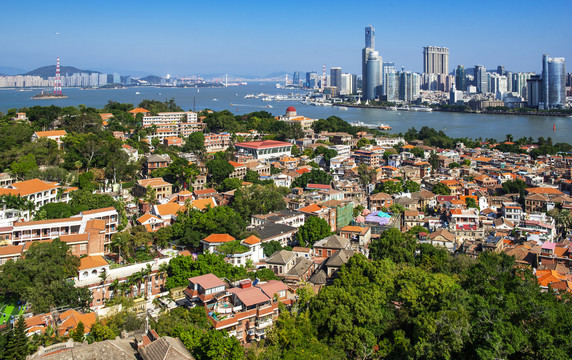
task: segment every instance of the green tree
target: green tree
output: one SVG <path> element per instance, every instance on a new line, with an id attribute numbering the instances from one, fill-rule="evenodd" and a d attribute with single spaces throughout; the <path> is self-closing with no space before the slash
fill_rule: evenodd
<path id="1" fill-rule="evenodd" d="M 15 161 L 10 165 L 11 171 L 14 174 L 20 179 L 24 177 L 33 170 L 38 168 L 34 154 L 28 154 Z"/>
<path id="2" fill-rule="evenodd" d="M 192 151 L 197 151 L 199 152 L 204 151 L 205 147 L 204 146 L 205 137 L 203 133 L 201 132 L 194 132 L 189 135 L 185 141 L 185 143 L 182 148 L 182 150 L 187 152 Z"/>
<path id="3" fill-rule="evenodd" d="M 77 288 L 66 279 L 76 277 L 79 265 L 79 258 L 71 254 L 67 245 L 56 238 L 53 242 L 32 244 L 25 257 L 14 261 L 10 260 L 1 266 L 0 288 L 2 293 L 13 296 L 28 303 L 35 312 L 47 312 L 52 307 L 68 306 L 76 308 L 88 308 L 91 301 L 91 296 L 88 288 Z"/>
<path id="4" fill-rule="evenodd" d="M 316 216 L 309 216 L 302 227 L 299 227 L 296 237 L 301 246 L 312 246 L 315 242 L 320 240 L 332 234 L 331 228 L 327 221 L 323 219 Z"/>
<path id="5" fill-rule="evenodd" d="M 263 249 L 264 255 L 265 257 L 269 257 L 273 255 L 274 253 L 283 249 L 282 244 L 278 241 L 273 240 L 271 241 L 262 243 L 261 245 Z"/>
<path id="6" fill-rule="evenodd" d="M 422 158 L 421 159 L 425 157 L 425 153 L 423 149 L 416 147 L 415 147 L 410 150 L 410 151 L 412 154 L 418 158 Z"/>
<path id="7" fill-rule="evenodd" d="M 374 172 L 368 168 L 366 164 L 359 164 L 358 167 L 358 177 L 360 181 L 360 184 L 365 187 L 366 186 L 372 182 Z"/>
<path id="8" fill-rule="evenodd" d="M 30 351 L 30 345 L 29 340 L 26 334 L 26 323 L 24 318 L 21 314 L 15 324 L 14 329 L 10 333 L 7 344 L 6 351 L 4 357 L 5 359 L 16 360 L 25 360 Z"/>
<path id="9" fill-rule="evenodd" d="M 102 322 L 95 322 L 97 323 L 93 324 L 90 330 L 90 334 L 94 337 L 95 341 L 99 341 L 110 340 L 114 339 L 117 336 L 111 328 L 106 325 L 101 323 Z"/>
<path id="10" fill-rule="evenodd" d="M 467 207 L 468 208 L 472 208 L 479 209 L 479 207 L 475 199 L 470 197 L 466 197 L 465 199 L 465 203 Z"/>
<path id="11" fill-rule="evenodd" d="M 383 232 L 378 240 L 372 242 L 370 246 L 370 258 L 374 260 L 389 259 L 396 263 L 413 263 L 414 261 L 416 246 L 416 239 L 411 234 L 405 233 L 401 233 L 398 229 L 392 228 Z"/>
<path id="12" fill-rule="evenodd" d="M 403 186 L 404 189 L 411 193 L 420 191 L 420 184 L 412 180 L 407 180 Z"/>
<path id="13" fill-rule="evenodd" d="M 432 192 L 437 195 L 449 195 L 451 194 L 451 190 L 446 184 L 439 182 L 433 186 Z"/>
<path id="14" fill-rule="evenodd" d="M 255 185 L 245 188 L 240 188 L 235 191 L 232 207 L 235 211 L 241 215 L 244 220 L 250 220 L 250 217 L 255 214 L 265 214 L 285 209 L 286 208 L 286 204 L 283 198 L 283 195 L 276 186 L 273 184 L 268 186 Z"/>
<path id="15" fill-rule="evenodd" d="M 218 183 L 216 184 L 221 184 L 223 180 L 227 178 L 234 171 L 234 167 L 225 159 L 218 159 L 214 158 L 216 159 L 211 160 L 206 163 L 206 166 L 209 172 L 209 174 L 213 182 Z"/>
<path id="16" fill-rule="evenodd" d="M 198 247 L 201 240 L 213 233 L 219 233 L 228 234 L 236 238 L 238 238 L 245 233 L 246 223 L 238 213 L 230 207 L 226 206 L 218 206 L 202 211 L 192 209 L 178 215 L 177 222 L 172 225 L 173 233 L 173 239 L 182 244 L 193 247 Z"/>
<path id="17" fill-rule="evenodd" d="M 429 157 L 428 161 L 434 171 L 439 169 L 439 157 L 435 151 L 432 151 Z"/>
<path id="18" fill-rule="evenodd" d="M 72 331 L 71 338 L 76 342 L 83 342 L 83 341 L 85 337 L 84 332 L 85 334 L 85 325 L 80 321 L 77 326 L 75 330 Z"/>
<path id="19" fill-rule="evenodd" d="M 331 175 L 324 171 L 315 169 L 305 173 L 295 179 L 292 183 L 292 188 L 298 187 L 305 188 L 309 183 L 314 184 L 330 184 L 333 178 Z"/>
<path id="20" fill-rule="evenodd" d="M 242 180 L 241 180 L 237 178 L 226 178 L 222 183 L 221 190 L 224 191 L 228 191 L 238 189 L 242 186 Z"/>

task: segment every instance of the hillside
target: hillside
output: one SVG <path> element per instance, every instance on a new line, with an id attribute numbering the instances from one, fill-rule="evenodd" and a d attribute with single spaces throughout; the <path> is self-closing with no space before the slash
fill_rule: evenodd
<path id="1" fill-rule="evenodd" d="M 23 74 L 21 75 L 39 76 L 43 78 L 46 78 L 55 76 L 56 69 L 56 65 L 47 66 L 41 67 Z M 62 75 L 68 74 L 79 73 L 89 73 L 87 74 L 95 73 L 99 73 L 101 72 L 90 70 L 82 70 L 72 66 L 61 66 L 60 69 Z"/>
<path id="2" fill-rule="evenodd" d="M 145 81 L 151 84 L 160 84 L 162 78 L 157 76 L 151 75 L 144 77 L 139 80 Z"/>

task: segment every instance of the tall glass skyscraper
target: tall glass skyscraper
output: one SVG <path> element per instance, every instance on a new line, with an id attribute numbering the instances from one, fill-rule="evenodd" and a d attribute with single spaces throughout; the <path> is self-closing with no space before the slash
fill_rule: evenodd
<path id="1" fill-rule="evenodd" d="M 368 48 L 375 49 L 375 29 L 370 25 L 368 25 L 365 29 L 365 47 Z"/>
<path id="2" fill-rule="evenodd" d="M 543 57 L 543 70 L 542 74 L 543 96 L 542 100 L 544 103 L 544 109 L 561 108 L 566 105 L 566 83 L 565 58 L 551 58 L 546 53 Z"/>
<path id="3" fill-rule="evenodd" d="M 342 71 L 341 67 L 331 67 L 330 70 L 330 76 L 331 80 L 330 82 L 330 86 L 334 86 L 338 88 L 338 90 L 341 90 L 341 81 Z"/>
<path id="4" fill-rule="evenodd" d="M 382 59 L 377 51 L 370 51 L 367 61 L 367 75 L 365 88 L 366 88 L 365 98 L 369 100 L 373 100 L 380 96 L 382 92 Z"/>
<path id="5" fill-rule="evenodd" d="M 488 91 L 488 78 L 486 70 L 486 67 L 485 67 L 481 65 L 475 65 L 474 70 L 474 79 L 478 94 L 479 93 L 487 93 Z"/>
<path id="6" fill-rule="evenodd" d="M 367 87 L 368 79 L 367 72 L 367 63 L 369 56 L 370 52 L 375 49 L 375 29 L 369 24 L 365 29 L 365 46 L 362 51 L 362 94 L 365 98 L 368 92 Z"/>
<path id="7" fill-rule="evenodd" d="M 455 86 L 456 90 L 463 91 L 467 91 L 466 76 L 465 69 L 463 65 L 458 65 L 458 66 L 455 72 Z"/>

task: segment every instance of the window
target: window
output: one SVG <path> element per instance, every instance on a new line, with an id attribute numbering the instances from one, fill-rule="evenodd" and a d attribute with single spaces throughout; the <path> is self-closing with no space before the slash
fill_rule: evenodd
<path id="1" fill-rule="evenodd" d="M 86 251 L 87 249 L 87 244 L 80 244 L 80 251 Z"/>

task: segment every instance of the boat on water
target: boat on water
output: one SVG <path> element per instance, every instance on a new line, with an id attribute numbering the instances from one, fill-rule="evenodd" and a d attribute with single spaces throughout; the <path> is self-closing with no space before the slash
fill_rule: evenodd
<path id="1" fill-rule="evenodd" d="M 213 101 L 218 101 L 218 99 L 214 98 L 213 97 Z"/>
<path id="2" fill-rule="evenodd" d="M 348 109 L 348 108 L 344 106 L 340 106 L 339 108 L 338 106 L 339 110 L 347 111 Z"/>
<path id="3" fill-rule="evenodd" d="M 381 130 L 390 130 L 393 128 L 387 124 L 383 124 L 385 123 L 381 124 L 380 124 L 378 128 Z"/>
<path id="4" fill-rule="evenodd" d="M 410 110 L 409 107 L 399 107 L 397 108 L 396 109 L 396 110 L 403 111 L 408 111 Z"/>
<path id="5" fill-rule="evenodd" d="M 273 108 L 273 106 L 271 105 L 266 105 L 266 108 Z"/>
<path id="6" fill-rule="evenodd" d="M 139 92 L 134 93 L 137 95 L 138 95 L 141 93 Z"/>
<path id="7" fill-rule="evenodd" d="M 244 96 L 245 99 L 250 98 L 255 98 L 255 95 L 253 94 L 248 94 Z"/>
<path id="8" fill-rule="evenodd" d="M 385 110 L 393 111 L 397 111 L 397 107 L 395 106 L 388 106 L 390 107 L 386 107 Z"/>

